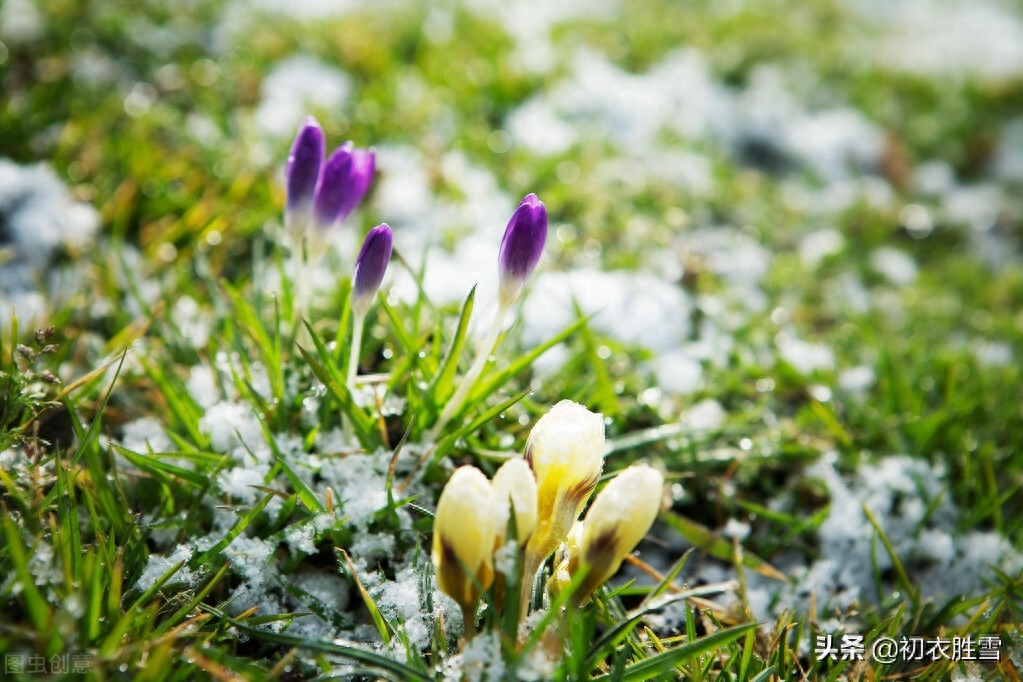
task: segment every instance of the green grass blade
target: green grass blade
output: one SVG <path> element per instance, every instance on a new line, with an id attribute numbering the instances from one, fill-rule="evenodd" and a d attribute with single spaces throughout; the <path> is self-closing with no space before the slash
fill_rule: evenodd
<path id="1" fill-rule="evenodd" d="M 758 627 L 759 623 L 748 623 L 720 631 L 710 635 L 655 655 L 626 667 L 621 679 L 626 681 L 637 680 L 664 679 L 669 675 L 673 675 L 680 663 L 710 651 L 727 646 L 754 628 Z M 592 678 L 595 680 L 611 680 L 610 673 Z"/>
<path id="2" fill-rule="evenodd" d="M 474 308 L 477 286 L 474 285 L 467 296 L 463 305 L 456 330 L 447 354 L 429 389 L 434 407 L 441 405 L 452 395 L 455 375 L 458 367 L 458 363 L 465 345 L 470 319 Z"/>
<path id="3" fill-rule="evenodd" d="M 732 544 L 702 525 L 671 511 L 665 511 L 660 516 L 673 528 L 694 545 L 722 561 L 731 562 L 734 557 Z M 745 550 L 742 555 L 742 565 L 764 576 L 781 581 L 787 582 L 788 578 L 764 560 Z"/>
<path id="4" fill-rule="evenodd" d="M 306 638 L 250 626 L 246 622 L 232 618 L 218 609 L 205 605 L 200 605 L 202 609 L 234 627 L 239 631 L 258 641 L 262 641 L 324 654 L 348 658 L 384 671 L 398 675 L 400 679 L 416 682 L 433 682 L 433 678 L 397 661 L 357 647 L 341 644 L 336 641 L 331 642 Z"/>
<path id="5" fill-rule="evenodd" d="M 491 408 L 466 425 L 442 439 L 438 444 L 433 456 L 435 460 L 439 460 L 450 451 L 458 440 L 477 430 L 483 425 L 524 398 L 529 393 L 523 392 Z"/>
<path id="6" fill-rule="evenodd" d="M 203 566 L 207 563 L 225 548 L 248 527 L 263 510 L 274 496 L 273 494 L 268 494 L 242 517 L 223 538 L 202 554 L 189 560 L 189 567 L 195 569 Z"/>

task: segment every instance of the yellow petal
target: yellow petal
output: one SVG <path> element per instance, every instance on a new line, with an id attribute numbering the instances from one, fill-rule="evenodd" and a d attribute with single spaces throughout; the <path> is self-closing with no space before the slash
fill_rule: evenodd
<path id="1" fill-rule="evenodd" d="M 579 550 L 581 561 L 589 565 L 594 572 L 585 582 L 593 584 L 594 589 L 615 574 L 624 558 L 635 548 L 651 527 L 659 511 L 663 489 L 663 476 L 656 470 L 646 465 L 630 466 L 614 478 L 597 496 L 587 513 L 583 522 L 583 535 Z"/>
<path id="2" fill-rule="evenodd" d="M 434 522 L 433 555 L 438 587 L 461 605 L 472 604 L 493 581 L 493 551 L 499 517 L 499 506 L 493 488 L 484 474 L 473 466 L 462 466 L 455 471 L 442 492 L 438 503 Z"/>
<path id="3" fill-rule="evenodd" d="M 540 563 L 563 541 L 598 482 L 603 464 L 603 457 L 606 448 L 603 417 L 574 402 L 566 400 L 558 403 L 538 421 L 532 430 L 526 444 L 526 459 L 533 471 L 538 488 L 538 521 L 527 550 Z"/>
<path id="4" fill-rule="evenodd" d="M 525 460 L 521 458 L 513 458 L 504 463 L 494 475 L 492 484 L 498 500 L 503 506 L 505 521 L 498 528 L 499 544 L 503 544 L 507 524 L 508 512 L 514 507 L 518 544 L 523 545 L 532 533 L 537 521 L 537 485 L 533 474 Z"/>

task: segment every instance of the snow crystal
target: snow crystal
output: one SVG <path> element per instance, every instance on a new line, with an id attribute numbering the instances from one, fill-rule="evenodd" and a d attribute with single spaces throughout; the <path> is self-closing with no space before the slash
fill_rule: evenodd
<path id="1" fill-rule="evenodd" d="M 267 486 L 266 477 L 269 472 L 270 465 L 265 463 L 255 464 L 249 464 L 242 466 L 237 466 L 221 471 L 217 478 L 220 490 L 231 497 L 233 501 L 243 504 L 254 504 L 266 494 L 256 488 L 257 486 L 262 487 Z"/>
<path id="2" fill-rule="evenodd" d="M 270 453 L 258 417 L 251 406 L 224 401 L 220 401 L 210 407 L 200 419 L 198 425 L 200 431 L 208 435 L 213 449 L 218 452 L 230 454 L 240 463 L 250 463 L 250 452 L 259 460 L 268 461 Z"/>
<path id="3" fill-rule="evenodd" d="M 471 682 L 499 682 L 505 679 L 505 666 L 501 648 L 501 638 L 499 632 L 494 631 L 481 633 L 468 644 L 462 654 L 462 668 L 465 679 Z"/>
<path id="4" fill-rule="evenodd" d="M 204 364 L 191 367 L 186 385 L 186 389 L 196 404 L 205 409 L 209 409 L 220 400 L 220 394 L 213 371 Z"/>
<path id="5" fill-rule="evenodd" d="M 224 554 L 232 563 L 232 569 L 246 579 L 253 590 L 259 590 L 271 575 L 276 572 L 276 564 L 270 561 L 274 555 L 276 547 L 275 543 L 243 535 L 239 535 L 224 550 Z"/>
<path id="6" fill-rule="evenodd" d="M 904 286 L 913 282 L 917 278 L 918 269 L 915 260 L 905 253 L 893 247 L 882 247 L 875 250 L 871 256 L 871 264 L 874 269 L 895 285 Z"/>
<path id="7" fill-rule="evenodd" d="M 315 536 L 315 530 L 311 524 L 305 523 L 303 524 L 293 524 L 284 529 L 284 534 L 285 540 L 292 554 L 297 555 L 301 552 L 307 554 L 316 554 L 316 548 L 314 540 Z"/>
<path id="8" fill-rule="evenodd" d="M 167 556 L 156 554 L 150 554 L 146 565 L 136 584 L 137 588 L 144 592 L 148 590 L 166 573 L 177 563 L 190 561 L 194 553 L 192 546 L 185 544 L 180 544 Z M 169 582 L 174 583 L 182 582 L 193 585 L 198 577 L 185 565 L 171 577 Z"/>
<path id="9" fill-rule="evenodd" d="M 143 417 L 125 424 L 122 428 L 122 434 L 121 443 L 123 447 L 136 453 L 157 452 L 167 452 L 174 449 L 173 445 L 159 421 L 151 417 Z"/>

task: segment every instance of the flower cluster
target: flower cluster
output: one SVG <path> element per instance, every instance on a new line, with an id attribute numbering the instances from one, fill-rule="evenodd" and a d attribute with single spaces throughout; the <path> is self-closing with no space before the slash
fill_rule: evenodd
<path id="1" fill-rule="evenodd" d="M 301 247 L 303 241 L 320 249 L 329 231 L 352 213 L 367 193 L 375 171 L 375 153 L 373 149 L 358 149 L 349 141 L 340 146 L 325 160 L 325 141 L 323 131 L 316 119 L 310 116 L 303 123 L 293 143 L 285 170 L 287 198 L 285 214 L 285 226 L 294 246 Z"/>
<path id="2" fill-rule="evenodd" d="M 559 555 L 548 589 L 556 593 L 566 588 L 577 575 L 581 581 L 571 597 L 577 606 L 585 603 L 592 592 L 609 579 L 650 528 L 659 510 L 663 483 L 662 474 L 645 465 L 631 466 L 616 477 L 598 494 L 582 523 L 576 520 L 595 489 L 602 471 L 605 442 L 603 417 L 569 400 L 559 402 L 536 423 L 528 438 L 525 457 L 510 459 L 497 471 L 492 482 L 476 467 L 464 466 L 455 471 L 439 498 L 434 524 L 433 557 L 439 588 L 461 605 L 467 638 L 474 634 L 477 602 L 489 590 L 497 607 L 505 605 L 505 588 L 520 585 L 519 622 L 527 614 L 537 571 L 556 549 Z M 495 556 L 507 557 L 510 546 L 517 562 L 495 561 Z"/>
<path id="3" fill-rule="evenodd" d="M 292 253 L 296 289 L 294 308 L 296 322 L 306 312 L 309 296 L 310 271 L 324 253 L 330 231 L 354 211 L 367 192 L 375 172 L 375 150 L 356 149 L 352 142 L 345 142 L 323 161 L 326 147 L 323 130 L 312 116 L 306 118 L 294 139 L 285 169 L 286 199 L 284 222 Z M 507 225 L 498 255 L 499 301 L 497 315 L 474 363 L 460 381 L 454 393 L 444 401 L 442 410 L 433 424 L 428 438 L 435 440 L 451 419 L 456 416 L 482 373 L 486 360 L 496 347 L 503 318 L 510 307 L 518 300 L 526 281 L 540 260 L 546 240 L 548 225 L 546 207 L 532 192 L 522 200 Z M 352 393 L 355 388 L 365 318 L 381 284 L 393 250 L 393 235 L 389 225 L 382 223 L 369 231 L 354 265 L 350 303 L 353 323 L 352 346 L 348 361 L 347 388 Z"/>

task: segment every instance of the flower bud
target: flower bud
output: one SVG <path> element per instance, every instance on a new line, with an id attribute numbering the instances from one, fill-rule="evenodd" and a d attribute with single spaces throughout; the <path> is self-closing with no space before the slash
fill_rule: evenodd
<path id="1" fill-rule="evenodd" d="M 583 532 L 578 547 L 578 561 L 589 566 L 589 572 L 575 597 L 581 601 L 616 573 L 625 557 L 632 552 L 652 526 L 660 507 L 663 491 L 663 477 L 660 472 L 646 465 L 638 465 L 629 467 L 612 479 L 596 497 L 583 520 Z M 570 560 L 570 573 L 574 569 Z"/>
<path id="2" fill-rule="evenodd" d="M 538 522 L 527 546 L 527 552 L 533 559 L 526 564 L 540 564 L 564 539 L 596 486 L 602 470 L 605 442 L 603 417 L 572 401 L 564 400 L 557 404 L 535 424 L 527 440 L 525 457 L 534 473 L 538 489 Z"/>
<path id="3" fill-rule="evenodd" d="M 352 305 L 357 314 L 365 314 L 372 302 L 385 274 L 392 251 L 393 239 L 392 232 L 387 224 L 380 224 L 369 231 L 356 260 L 353 272 Z"/>
<path id="4" fill-rule="evenodd" d="M 290 151 L 285 170 L 286 196 L 285 222 L 288 233 L 295 237 L 301 237 L 305 231 L 319 178 L 325 152 L 325 144 L 323 131 L 315 118 L 310 116 L 306 118 L 296 136 Z"/>
<path id="5" fill-rule="evenodd" d="M 542 254 L 547 235 L 548 221 L 545 205 L 532 193 L 523 199 L 513 214 L 506 228 L 501 244 L 499 257 L 500 300 L 503 305 L 510 305 L 519 295 L 526 280 L 535 268 Z"/>
<path id="6" fill-rule="evenodd" d="M 375 168 L 375 151 L 355 149 L 353 142 L 347 142 L 332 153 L 323 166 L 313 203 L 313 214 L 317 227 L 322 230 L 330 229 L 338 222 L 344 220 L 357 206 L 368 190 Z"/>
<path id="7" fill-rule="evenodd" d="M 435 514 L 432 553 L 438 587 L 458 602 L 464 612 L 473 612 L 476 600 L 494 582 L 493 553 L 499 518 L 499 507 L 494 490 L 484 474 L 473 466 L 462 466 L 454 472 L 441 494 Z"/>
<path id="8" fill-rule="evenodd" d="M 532 533 L 537 521 L 537 485 L 532 472 L 524 459 L 516 457 L 505 462 L 495 474 L 492 483 L 499 503 L 506 511 L 504 524 L 498 527 L 498 545 L 504 544 L 508 518 L 511 511 L 514 510 L 517 536 L 516 540 L 521 548 Z"/>

